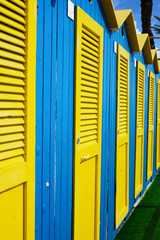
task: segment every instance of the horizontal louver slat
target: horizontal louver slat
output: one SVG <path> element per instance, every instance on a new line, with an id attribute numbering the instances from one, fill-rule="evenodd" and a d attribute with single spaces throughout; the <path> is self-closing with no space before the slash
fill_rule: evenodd
<path id="1" fill-rule="evenodd" d="M 81 99 L 80 97 L 81 104 L 80 115 L 81 113 L 80 122 L 80 139 L 81 144 L 99 140 L 98 139 L 98 101 L 99 87 L 98 83 L 99 79 L 99 39 L 92 33 L 87 29 L 84 27 L 82 27 L 81 44 Z"/>
<path id="2" fill-rule="evenodd" d="M 149 124 L 152 125 L 153 125 L 154 115 L 154 78 L 152 77 L 150 77 L 150 81 L 149 88 L 150 92 L 149 99 Z"/>
<path id="3" fill-rule="evenodd" d="M 122 134 L 127 133 L 128 117 L 127 113 L 128 111 L 128 62 L 121 54 L 119 64 L 120 62 L 120 67 L 119 71 L 120 71 L 119 75 L 120 79 L 119 92 L 120 90 L 119 97 L 119 117 L 118 115 L 119 121 L 119 134 Z"/>
<path id="4" fill-rule="evenodd" d="M 139 77 L 138 82 L 138 104 L 137 102 L 138 106 L 138 110 L 137 115 L 138 113 L 137 120 L 137 124 L 138 126 L 136 127 L 141 128 L 143 129 L 143 125 L 144 113 L 144 109 L 143 105 L 144 99 L 144 71 L 140 68 L 137 70 L 139 71 L 138 74 Z"/>
<path id="5" fill-rule="evenodd" d="M 0 20 L 0 161 L 3 161 L 3 166 L 5 161 L 12 163 L 12 159 L 18 158 L 24 161 L 25 135 L 25 92 L 24 88 L 26 79 L 25 78 L 25 60 L 26 50 L 25 46 L 26 32 L 26 7 L 25 2 L 18 0 L 12 0 L 8 1 L 4 0 L 0 0 L 0 13 L 1 11 Z"/>

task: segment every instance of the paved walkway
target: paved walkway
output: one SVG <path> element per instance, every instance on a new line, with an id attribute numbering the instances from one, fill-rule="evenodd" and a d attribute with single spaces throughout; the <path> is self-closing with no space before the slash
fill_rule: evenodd
<path id="1" fill-rule="evenodd" d="M 119 233 L 116 238 L 116 240 L 160 240 L 160 172 L 148 190 L 144 197 L 140 202 L 136 209 L 133 212 L 128 220 Z"/>

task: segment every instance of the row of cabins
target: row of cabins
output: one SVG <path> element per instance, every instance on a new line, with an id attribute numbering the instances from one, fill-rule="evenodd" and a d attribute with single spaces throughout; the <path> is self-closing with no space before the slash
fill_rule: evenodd
<path id="1" fill-rule="evenodd" d="M 132 10 L 115 11 L 111 0 L 74 0 L 70 1 L 54 0 L 24 0 L 0 0 L 1 19 L 0 30 L 0 190 L 0 239 L 27 240 L 51 240 L 113 239 L 124 222 L 128 217 L 135 204 L 155 177 L 160 168 L 160 63 L 155 49 L 151 50 L 148 34 L 136 34 L 136 30 Z"/>

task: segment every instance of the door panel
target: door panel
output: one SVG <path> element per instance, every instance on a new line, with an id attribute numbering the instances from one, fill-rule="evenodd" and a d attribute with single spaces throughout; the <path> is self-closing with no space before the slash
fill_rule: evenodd
<path id="1" fill-rule="evenodd" d="M 144 102 L 145 76 L 145 66 L 138 61 L 137 66 L 137 104 L 136 123 L 136 149 L 135 168 L 135 199 L 141 191 L 143 187 L 143 163 L 144 135 Z"/>
<path id="2" fill-rule="evenodd" d="M 117 85 L 117 94 L 118 92 L 117 101 L 117 137 L 116 160 L 116 202 L 115 209 L 116 207 L 115 216 L 115 224 L 117 228 L 124 218 L 128 212 L 128 208 L 129 178 L 129 53 L 118 44 L 117 74 L 118 78 Z"/>
<path id="3" fill-rule="evenodd" d="M 0 239 L 24 240 L 30 240 L 34 239 L 34 212 L 35 206 L 34 197 L 35 193 L 34 188 L 35 184 L 34 180 L 35 176 L 35 105 L 35 66 L 36 44 L 36 0 L 26 1 L 10 1 L 0 0 L 1 15 L 0 34 L 0 213 Z"/>
<path id="4" fill-rule="evenodd" d="M 160 81 L 158 78 L 157 81 L 157 145 L 156 150 L 157 148 L 156 163 L 156 171 L 160 166 Z"/>
<path id="5" fill-rule="evenodd" d="M 0 220 L 0 239 L 5 239 L 7 240 L 12 239 L 19 240 L 23 240 L 23 185 L 21 185 L 14 188 L 8 190 L 0 194 Z"/>
<path id="6" fill-rule="evenodd" d="M 103 38 L 103 28 L 78 7 L 76 9 L 76 25 L 75 60 L 76 60 L 75 67 L 75 144 L 75 150 L 74 155 L 75 159 L 74 164 L 74 240 L 82 239 L 86 240 L 91 239 L 99 239 L 100 209 L 100 187 L 101 153 L 101 129 L 102 107 L 102 82 Z"/>
<path id="7" fill-rule="evenodd" d="M 153 166 L 153 136 L 154 118 L 154 87 L 155 75 L 151 72 L 150 71 L 149 82 L 149 105 L 148 122 L 148 151 L 147 168 L 147 181 L 152 176 Z"/>

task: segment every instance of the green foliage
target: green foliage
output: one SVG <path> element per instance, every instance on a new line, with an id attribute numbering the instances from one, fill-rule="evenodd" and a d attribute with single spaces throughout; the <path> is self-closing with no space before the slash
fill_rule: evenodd
<path id="1" fill-rule="evenodd" d="M 160 34 L 160 24 L 152 24 L 154 25 L 152 26 L 151 26 L 157 34 Z M 153 17 L 156 18 L 159 22 L 160 23 L 160 17 L 156 16 Z"/>

